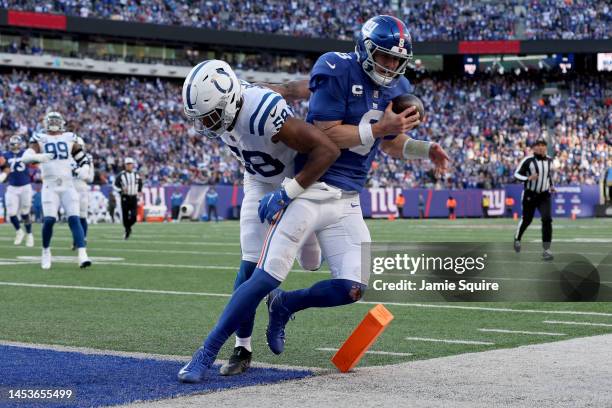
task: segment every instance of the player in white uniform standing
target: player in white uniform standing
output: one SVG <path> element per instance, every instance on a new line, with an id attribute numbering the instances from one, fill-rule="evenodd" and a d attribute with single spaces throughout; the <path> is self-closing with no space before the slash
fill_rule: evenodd
<path id="1" fill-rule="evenodd" d="M 44 119 L 44 132 L 34 134 L 31 139 L 30 146 L 24 153 L 22 159 L 24 163 L 41 163 L 42 180 L 43 180 L 42 190 L 43 220 L 42 237 L 43 245 L 41 263 L 42 269 L 51 269 L 51 258 L 50 243 L 53 232 L 53 227 L 56 221 L 60 205 L 64 208 L 72 234 L 78 250 L 78 261 L 81 268 L 89 267 L 91 263 L 86 251 L 83 230 L 79 220 L 79 197 L 74 185 L 70 157 L 74 159 L 78 166 L 77 173 L 81 179 L 87 179 L 90 165 L 82 146 L 78 143 L 77 136 L 71 132 L 66 132 L 64 128 L 65 122 L 62 116 L 57 112 L 48 112 Z"/>
<path id="2" fill-rule="evenodd" d="M 222 61 L 212 60 L 202 62 L 193 68 L 186 78 L 183 89 L 183 99 L 186 115 L 193 120 L 196 132 L 211 137 L 220 136 L 245 167 L 244 188 L 245 192 L 240 219 L 242 261 L 235 284 L 235 290 L 252 275 L 258 261 L 268 225 L 261 224 L 257 211 L 258 203 L 262 196 L 279 188 L 285 178 L 290 179 L 286 184 L 290 195 L 298 195 L 306 187 L 310 186 L 338 156 L 339 150 L 317 129 L 295 118 L 283 97 L 269 89 L 238 80 L 228 64 Z M 253 329 L 254 313 L 242 316 L 241 321 L 236 323 L 236 347 L 228 363 L 221 368 L 221 374 L 226 375 L 238 374 L 246 370 L 251 360 L 251 334 Z M 302 247 L 298 260 L 305 269 L 319 269 L 321 257 L 318 243 L 313 235 Z M 294 177 L 294 158 L 299 151 L 307 156 L 307 165 Z M 180 380 L 189 381 L 188 377 Z"/>
<path id="3" fill-rule="evenodd" d="M 90 165 L 83 167 L 80 171 L 76 161 L 71 157 L 71 164 L 73 176 L 73 182 L 76 190 L 79 196 L 79 219 L 83 229 L 85 244 L 87 243 L 88 223 L 88 218 L 90 191 L 89 184 L 93 183 L 94 175 L 94 167 L 92 158 L 90 154 L 85 154 Z M 77 136 L 77 143 L 80 144 L 84 149 L 85 143 L 81 137 Z M 76 242 L 73 242 L 72 250 L 76 250 Z"/>

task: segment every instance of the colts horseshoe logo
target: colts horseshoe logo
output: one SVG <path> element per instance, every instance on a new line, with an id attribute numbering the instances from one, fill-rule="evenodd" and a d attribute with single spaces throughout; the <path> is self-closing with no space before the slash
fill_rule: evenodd
<path id="1" fill-rule="evenodd" d="M 220 92 L 225 94 L 231 92 L 233 89 L 233 85 L 234 85 L 229 74 L 222 69 L 224 68 L 219 68 L 215 71 L 219 74 L 227 76 L 229 80 L 230 84 L 229 89 L 223 89 L 214 77 L 212 80 L 212 82 L 215 86 Z"/>

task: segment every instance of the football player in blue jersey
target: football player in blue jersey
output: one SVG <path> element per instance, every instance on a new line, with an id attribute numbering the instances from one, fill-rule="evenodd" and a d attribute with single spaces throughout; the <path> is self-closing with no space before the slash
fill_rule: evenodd
<path id="1" fill-rule="evenodd" d="M 9 150 L 3 153 L 0 157 L 0 182 L 8 181 L 8 185 L 5 196 L 5 200 L 7 208 L 7 214 L 16 231 L 16 236 L 14 242 L 15 245 L 20 245 L 25 237 L 27 247 L 34 247 L 34 241 L 30 213 L 32 202 L 32 191 L 28 166 L 22 161 L 22 157 L 25 150 L 25 143 L 20 136 L 14 135 L 9 140 Z M 25 231 L 21 229 L 21 222 L 23 222 Z"/>
<path id="2" fill-rule="evenodd" d="M 410 139 L 405 133 L 419 125 L 420 118 L 413 107 L 398 114 L 394 113 L 390 102 L 394 97 L 410 91 L 412 87 L 403 75 L 412 55 L 410 35 L 404 23 L 392 16 L 377 16 L 367 21 L 362 28 L 355 54 L 329 53 L 320 57 L 312 71 L 309 85 L 312 94 L 308 119 L 327 134 L 342 149 L 340 156 L 317 182 L 299 193 L 289 195 L 285 185 L 267 194 L 259 202 L 260 221 L 268 220 L 271 224 L 256 268 L 251 277 L 236 289 L 215 327 L 187 365 L 179 373 L 179 380 L 186 382 L 197 382 L 203 380 L 225 341 L 238 328 L 242 316 L 253 314 L 263 297 L 268 296 L 269 324 L 266 333 L 269 347 L 276 354 L 283 352 L 285 339 L 284 328 L 292 314 L 310 307 L 333 307 L 352 303 L 361 299 L 370 275 L 361 269 L 361 243 L 371 241 L 360 207 L 359 192 L 363 189 L 372 160 L 378 147 L 395 158 L 431 158 L 440 172 L 446 169 L 448 157 L 438 144 Z M 313 232 L 317 236 L 323 255 L 330 267 L 332 279 L 321 281 L 309 288 L 288 292 L 281 291 L 278 287 L 286 277 L 302 244 Z M 297 155 L 295 172 L 303 168 L 304 158 Z"/>

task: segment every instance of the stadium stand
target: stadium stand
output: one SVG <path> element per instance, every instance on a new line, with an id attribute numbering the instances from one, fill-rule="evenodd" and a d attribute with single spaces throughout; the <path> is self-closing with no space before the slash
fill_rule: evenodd
<path id="1" fill-rule="evenodd" d="M 545 0 L 541 1 L 519 0 L 490 1 L 480 0 L 447 0 L 405 1 L 399 10 L 394 10 L 389 0 L 354 0 L 342 1 L 342 8 L 327 0 L 304 0 L 255 2 L 208 0 L 189 1 L 183 0 L 163 1 L 159 0 L 133 1 L 112 0 L 100 2 L 78 0 L 32 1 L 0 0 L 0 8 L 62 14 L 75 16 L 159 24 L 189 26 L 221 30 L 271 33 L 303 37 L 313 37 L 351 40 L 355 32 L 365 20 L 377 14 L 391 14 L 403 16 L 416 41 L 444 40 L 557 39 L 601 39 L 610 38 L 610 25 L 612 21 L 612 7 L 607 0 Z"/>
<path id="2" fill-rule="evenodd" d="M 603 75 L 584 75 L 550 78 L 546 85 L 559 90 L 552 96 L 542 95 L 543 78 L 539 75 L 518 77 L 508 74 L 474 79 L 425 76 L 415 81 L 415 93 L 424 99 L 429 118 L 413 136 L 438 141 L 451 154 L 453 170 L 444 181 L 435 181 L 428 162 L 396 161 L 380 153 L 373 164 L 369 185 L 440 188 L 488 188 L 512 181 L 514 167 L 531 142 L 541 135 L 551 138 L 558 153 L 555 158 L 555 176 L 560 184 L 594 184 L 612 163 L 612 157 L 604 139 L 612 133 L 612 77 Z M 217 140 L 207 140 L 195 135 L 183 116 L 179 81 L 128 77 L 88 77 L 17 70 L 0 74 L 0 141 L 5 143 L 13 133 L 31 134 L 39 125 L 46 110 L 52 106 L 68 116 L 69 126 L 84 138 L 100 171 L 100 182 L 108 181 L 120 164 L 114 159 L 128 153 L 141 164 L 141 170 L 151 185 L 208 183 L 232 184 L 240 179 L 241 166 Z M 295 115 L 305 116 L 307 104 L 295 104 Z"/>

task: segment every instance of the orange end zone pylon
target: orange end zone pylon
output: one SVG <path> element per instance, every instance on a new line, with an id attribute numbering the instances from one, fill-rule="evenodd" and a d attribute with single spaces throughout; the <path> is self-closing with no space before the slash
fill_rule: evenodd
<path id="1" fill-rule="evenodd" d="M 364 354 L 395 317 L 381 303 L 370 310 L 368 312 L 364 318 L 340 348 L 332 358 L 331 361 L 341 372 L 347 372 L 357 365 Z"/>

